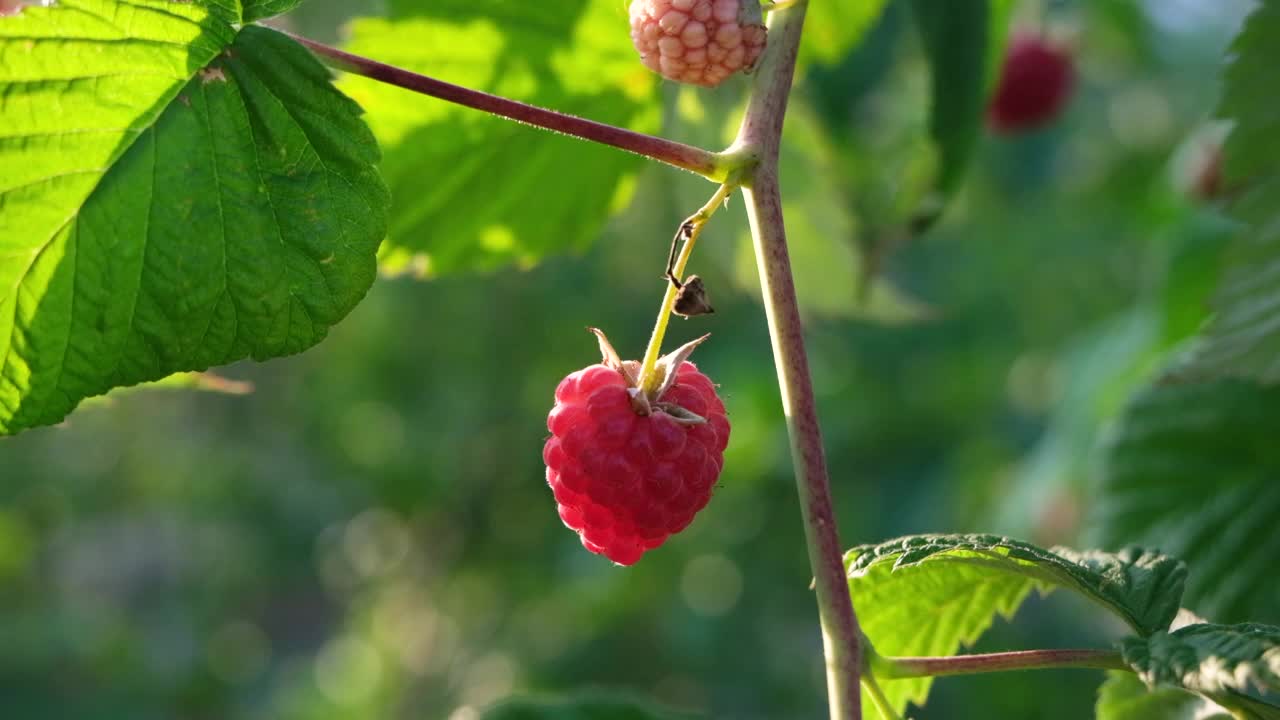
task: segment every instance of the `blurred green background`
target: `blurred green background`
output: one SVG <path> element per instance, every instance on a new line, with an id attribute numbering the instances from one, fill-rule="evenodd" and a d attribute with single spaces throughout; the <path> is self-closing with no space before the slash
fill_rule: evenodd
<path id="1" fill-rule="evenodd" d="M 616 687 L 724 718 L 820 718 L 825 704 L 819 632 L 765 323 L 738 201 L 713 221 L 690 268 L 707 279 L 717 314 L 676 324 L 668 345 L 711 331 L 696 360 L 721 386 L 734 430 L 717 496 L 689 529 L 626 570 L 586 552 L 558 520 L 539 458 L 552 391 L 561 376 L 598 358 L 587 324 L 605 329 L 623 354 L 640 355 L 663 287 L 658 278 L 672 229 L 712 191 L 705 182 L 656 165 L 637 176 L 634 199 L 582 254 L 550 257 L 535 267 L 419 280 L 385 278 L 320 347 L 299 357 L 220 370 L 257 388 L 247 397 L 163 390 L 124 394 L 79 410 L 67 423 L 0 442 L 0 716 L 20 718 L 423 718 L 476 719 L 478 709 L 513 693 Z M 926 111 L 928 70 L 904 4 L 893 2 L 857 51 L 803 69 L 790 122 L 783 182 L 843 542 L 850 545 L 916 532 L 1002 532 L 1044 544 L 1088 544 L 1091 488 L 1108 422 L 1166 354 L 1200 325 L 1229 223 L 1180 192 L 1215 102 L 1224 49 L 1250 4 L 1241 0 L 1087 0 L 1038 8 L 1077 48 L 1079 85 L 1066 117 L 1049 129 L 1020 138 L 982 138 L 963 187 L 940 224 L 891 255 L 870 308 L 855 304 L 858 249 L 884 239 L 875 213 L 901 194 Z M 940 680 L 920 720 L 965 717 L 1076 719 L 1090 716 L 1099 674 L 1069 671 Z M 1101 645 L 1122 633 L 1093 608 L 1053 596 L 1028 602 L 1012 623 L 998 621 L 979 649 Z M 665 89 L 667 134 L 717 147 L 747 86 L 742 81 L 710 94 Z M 313 0 L 288 21 L 299 30 L 333 40 L 347 14 L 379 8 Z"/>

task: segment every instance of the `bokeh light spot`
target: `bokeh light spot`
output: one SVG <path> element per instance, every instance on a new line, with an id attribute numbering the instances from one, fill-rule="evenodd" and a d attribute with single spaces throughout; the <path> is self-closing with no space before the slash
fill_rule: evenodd
<path id="1" fill-rule="evenodd" d="M 351 567 L 362 576 L 369 578 L 385 574 L 395 569 L 404 559 L 410 548 L 410 534 L 403 521 L 395 514 L 386 510 L 376 508 L 365 511 L 356 517 L 347 525 L 343 539 L 344 550 Z"/>
<path id="2" fill-rule="evenodd" d="M 686 565 L 681 582 L 681 591 L 686 604 L 697 614 L 710 617 L 716 617 L 726 614 L 738 603 L 742 590 L 742 575 L 737 565 L 722 555 L 703 555 L 692 560 Z"/>
<path id="3" fill-rule="evenodd" d="M 375 648 L 361 638 L 346 636 L 333 641 L 323 649 L 315 661 L 314 674 L 316 685 L 323 695 L 335 703 L 343 705 L 354 705 L 366 700 L 376 691 L 381 681 L 383 672 L 382 661 Z"/>

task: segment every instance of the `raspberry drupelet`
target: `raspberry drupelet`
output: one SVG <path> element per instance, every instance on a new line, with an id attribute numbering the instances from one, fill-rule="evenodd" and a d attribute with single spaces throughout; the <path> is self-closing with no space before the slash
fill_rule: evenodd
<path id="1" fill-rule="evenodd" d="M 558 385 L 547 425 L 552 434 L 543 449 L 547 480 L 557 502 L 559 515 L 566 526 L 578 533 L 585 548 L 624 566 L 634 564 L 647 551 L 659 547 L 671 535 L 682 531 L 708 502 L 722 467 L 730 429 L 723 404 L 709 378 L 680 356 L 660 370 L 669 374 L 662 389 L 650 399 L 635 387 L 636 363 L 598 364 L 571 373 Z"/>
<path id="2" fill-rule="evenodd" d="M 752 68 L 765 48 L 767 32 L 761 21 L 761 7 L 758 0 L 632 0 L 630 8 L 631 38 L 645 65 L 670 80 L 710 87 L 718 85 L 734 73 Z"/>

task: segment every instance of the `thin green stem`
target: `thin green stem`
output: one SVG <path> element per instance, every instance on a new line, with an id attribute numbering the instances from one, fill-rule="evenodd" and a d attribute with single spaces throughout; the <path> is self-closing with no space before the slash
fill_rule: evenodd
<path id="1" fill-rule="evenodd" d="M 682 278 L 687 264 L 697 240 L 708 220 L 726 201 L 736 186 L 730 182 L 721 185 L 706 204 L 682 223 L 676 233 L 685 235 L 684 242 L 671 273 L 677 278 Z M 675 285 L 668 282 L 657 320 L 643 359 L 639 382 L 640 388 L 647 392 L 656 389 L 662 379 L 656 377 L 654 370 L 661 352 L 661 348 L 675 303 L 678 291 Z"/>
<path id="2" fill-rule="evenodd" d="M 1009 671 L 1060 668 L 1076 668 L 1114 670 L 1131 670 L 1118 652 L 1109 650 L 1075 649 L 1047 649 L 938 657 L 887 657 L 879 656 L 871 658 L 871 666 L 875 674 L 884 679 L 892 679 L 972 674 Z"/>
<path id="3" fill-rule="evenodd" d="M 724 155 L 754 159 L 758 163 L 743 188 L 750 222 L 784 412 L 790 440 L 797 487 L 822 630 L 827 672 L 829 708 L 831 720 L 862 720 L 860 687 L 862 638 L 845 575 L 812 384 L 787 245 L 778 174 L 779 146 L 807 3 L 803 0 L 769 14 L 769 47 L 757 71 L 754 90 L 736 140 Z"/>
<path id="4" fill-rule="evenodd" d="M 802 0 L 775 0 L 771 2 L 763 2 L 762 9 L 765 13 L 784 9 Z"/>
<path id="5" fill-rule="evenodd" d="M 874 675 L 867 673 L 862 676 L 861 681 L 863 689 L 865 689 L 883 720 L 902 720 L 893 708 L 887 697 L 885 696 Z"/>
<path id="6" fill-rule="evenodd" d="M 537 127 L 626 150 L 703 176 L 722 183 L 728 176 L 730 168 L 717 153 L 658 137 L 621 128 L 456 85 L 357 55 L 302 37 L 286 33 L 331 67 L 452 103 L 486 112 Z"/>

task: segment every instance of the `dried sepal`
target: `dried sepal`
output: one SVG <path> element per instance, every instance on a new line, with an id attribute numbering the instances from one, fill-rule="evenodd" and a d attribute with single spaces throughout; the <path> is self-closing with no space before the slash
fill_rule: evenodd
<path id="1" fill-rule="evenodd" d="M 703 280 L 698 275 L 690 275 L 680 286 L 673 307 L 673 313 L 686 318 L 699 315 L 710 314 L 715 312 L 709 301 Z"/>
<path id="2" fill-rule="evenodd" d="M 621 374 L 627 386 L 627 391 L 631 406 L 638 415 L 647 416 L 660 409 L 679 424 L 694 425 L 706 423 L 707 419 L 674 403 L 661 402 L 662 395 L 675 383 L 679 368 L 699 345 L 711 336 L 706 335 L 691 341 L 658 359 L 654 369 L 654 389 L 647 391 L 641 387 L 639 380 L 641 364 L 635 361 L 623 361 L 604 333 L 596 328 L 588 327 L 597 338 L 602 356 L 601 364 Z"/>
<path id="3" fill-rule="evenodd" d="M 651 414 L 653 409 L 647 394 L 637 387 L 628 387 L 627 392 L 633 409 L 637 415 L 646 416 Z"/>
<path id="4" fill-rule="evenodd" d="M 635 374 L 621 358 L 603 331 L 593 327 L 586 328 L 597 337 L 602 357 L 602 364 L 620 373 L 626 379 L 628 386 L 636 386 Z"/>
<path id="5" fill-rule="evenodd" d="M 687 343 L 659 358 L 655 366 L 655 374 L 660 379 L 655 389 L 651 394 L 654 401 L 660 400 L 665 392 L 674 384 L 679 368 L 699 345 L 711 336 L 707 334 L 702 336 Z"/>
<path id="6" fill-rule="evenodd" d="M 632 360 L 626 360 L 622 363 L 624 377 L 628 378 L 630 385 L 638 385 L 638 380 L 642 367 L 640 362 Z"/>
<path id="7" fill-rule="evenodd" d="M 676 404 L 665 402 L 658 402 L 653 407 L 662 411 L 671 417 L 674 422 L 683 425 L 699 425 L 708 423 L 706 418 Z"/>

